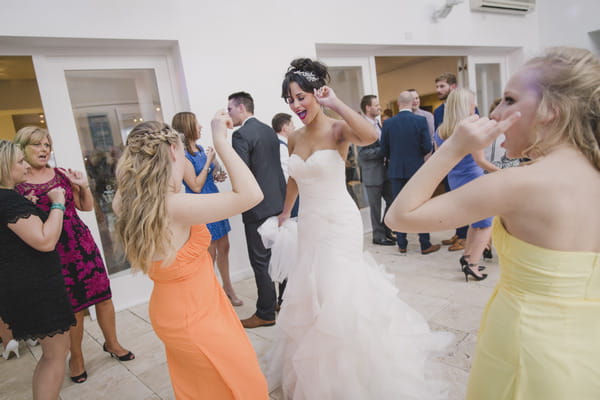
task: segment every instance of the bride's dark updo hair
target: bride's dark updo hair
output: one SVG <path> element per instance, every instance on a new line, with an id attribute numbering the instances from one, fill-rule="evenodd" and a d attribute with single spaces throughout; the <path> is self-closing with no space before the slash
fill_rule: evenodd
<path id="1" fill-rule="evenodd" d="M 302 90 L 312 94 L 314 89 L 318 89 L 323 86 L 328 84 L 330 77 L 327 67 L 323 63 L 306 58 L 299 58 L 292 61 L 285 75 L 282 85 L 282 98 L 287 101 L 290 96 L 290 85 L 292 82 L 296 82 Z"/>

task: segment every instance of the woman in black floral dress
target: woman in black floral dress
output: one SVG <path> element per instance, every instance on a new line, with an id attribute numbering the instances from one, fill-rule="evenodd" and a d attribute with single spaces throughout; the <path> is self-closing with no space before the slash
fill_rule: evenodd
<path id="1" fill-rule="evenodd" d="M 85 309 L 95 304 L 99 324 L 105 339 L 104 350 L 121 361 L 127 361 L 136 358 L 133 354 L 121 346 L 117 338 L 114 307 L 111 298 L 110 282 L 99 250 L 88 228 L 77 214 L 77 210 L 88 211 L 93 210 L 93 197 L 88 184 L 86 175 L 81 172 L 48 167 L 52 146 L 51 138 L 46 130 L 38 127 L 26 127 L 18 130 L 15 141 L 23 150 L 26 161 L 32 166 L 26 182 L 17 185 L 16 189 L 43 210 L 48 210 L 50 202 L 47 196 L 48 191 L 57 187 L 63 188 L 65 192 L 66 205 L 63 230 L 56 249 L 60 256 L 65 284 L 78 324 L 71 330 L 71 356 L 69 362 L 72 382 L 83 383 L 87 378 L 81 346 L 83 337 L 83 321 Z"/>
<path id="2" fill-rule="evenodd" d="M 62 229 L 65 199 L 63 190 L 58 187 L 46 193 L 51 202 L 49 213 L 44 212 L 14 190 L 15 185 L 25 180 L 25 176 L 29 167 L 21 151 L 11 142 L 0 140 L 0 317 L 10 328 L 15 339 L 38 339 L 42 347 L 42 355 L 33 374 L 33 399 L 37 400 L 58 398 L 65 371 L 65 362 L 69 348 L 69 329 L 76 323 L 63 281 L 59 256 L 54 249 Z"/>

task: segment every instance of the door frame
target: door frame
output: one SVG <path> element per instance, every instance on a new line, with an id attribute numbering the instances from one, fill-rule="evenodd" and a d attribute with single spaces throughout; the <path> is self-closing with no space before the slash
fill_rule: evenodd
<path id="1" fill-rule="evenodd" d="M 179 93 L 172 60 L 168 59 L 170 55 L 96 56 L 74 55 L 65 56 L 37 55 L 32 56 L 43 107 L 49 131 L 53 133 L 54 153 L 58 165 L 85 171 L 85 167 L 64 71 L 83 70 L 154 69 L 163 116 L 166 122 L 179 110 L 184 109 L 185 99 Z M 148 301 L 153 286 L 151 280 L 141 273 L 132 273 L 130 269 L 110 275 L 114 306 L 117 311 Z M 95 211 L 80 213 L 80 216 L 89 228 L 104 258 Z M 90 307 L 90 316 L 95 319 L 95 308 Z"/>

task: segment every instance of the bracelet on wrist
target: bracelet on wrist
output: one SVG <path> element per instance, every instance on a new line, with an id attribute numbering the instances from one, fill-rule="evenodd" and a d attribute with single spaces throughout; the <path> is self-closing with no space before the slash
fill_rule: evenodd
<path id="1" fill-rule="evenodd" d="M 54 209 L 58 209 L 60 210 L 64 213 L 65 212 L 65 208 L 64 204 L 60 203 L 52 203 L 50 207 L 50 210 Z"/>

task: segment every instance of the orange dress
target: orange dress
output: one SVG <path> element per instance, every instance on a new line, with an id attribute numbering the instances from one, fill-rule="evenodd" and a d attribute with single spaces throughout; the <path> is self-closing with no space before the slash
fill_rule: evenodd
<path id="1" fill-rule="evenodd" d="M 162 267 L 160 261 L 154 263 L 149 273 L 150 278 L 155 282 L 149 306 L 149 313 L 154 330 L 165 346 L 169 371 L 176 399 L 263 400 L 269 399 L 266 381 L 260 369 L 256 355 L 239 319 L 224 292 L 213 270 L 213 263 L 207 250 L 211 236 L 205 225 L 191 227 L 189 240 L 177 253 L 175 261 L 167 267 Z"/>

